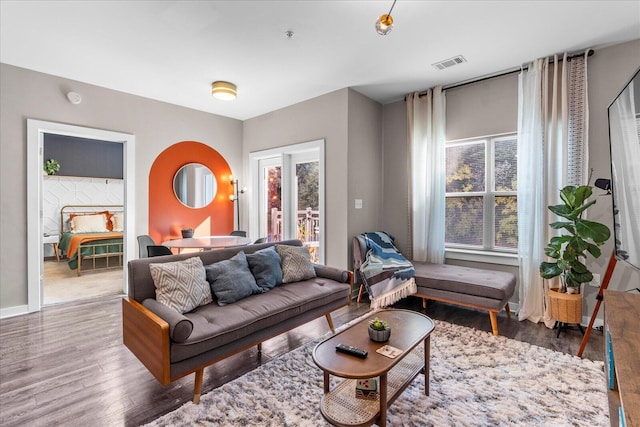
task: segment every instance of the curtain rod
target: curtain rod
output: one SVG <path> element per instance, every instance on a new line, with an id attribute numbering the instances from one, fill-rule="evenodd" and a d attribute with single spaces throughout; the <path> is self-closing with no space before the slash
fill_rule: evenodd
<path id="1" fill-rule="evenodd" d="M 528 64 L 527 66 L 513 68 L 477 78 L 464 81 L 461 82 L 443 86 L 442 90 L 446 90 L 461 87 L 469 84 L 476 83 L 490 79 L 499 77 L 519 72 L 523 69 L 528 68 Z M 576 58 L 584 56 L 584 52 L 580 53 L 574 54 L 568 56 L 567 59 L 569 61 L 574 58 Z M 587 52 L 587 56 L 591 56 L 595 53 L 594 49 L 589 48 Z M 423 91 L 419 93 L 419 97 L 425 96 L 427 93 L 427 91 Z M 549 61 L 550 63 L 554 63 L 553 57 L 551 57 Z M 558 61 L 562 61 L 563 59 L 561 56 Z"/>

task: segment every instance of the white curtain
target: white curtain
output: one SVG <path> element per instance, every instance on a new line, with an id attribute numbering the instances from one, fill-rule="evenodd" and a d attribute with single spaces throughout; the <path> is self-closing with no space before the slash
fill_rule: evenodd
<path id="1" fill-rule="evenodd" d="M 586 70 L 586 56 L 569 60 L 566 53 L 561 61 L 556 54 L 552 65 L 548 58 L 535 60 L 519 75 L 518 150 L 518 234 L 519 284 L 520 309 L 518 314 L 519 320 L 542 321 L 550 327 L 554 323 L 546 313 L 545 284 L 539 273 L 539 266 L 544 258 L 544 248 L 553 233 L 548 224 L 556 220 L 546 206 L 560 203 L 559 190 L 569 184 L 586 184 L 588 159 L 588 110 Z"/>
<path id="2" fill-rule="evenodd" d="M 428 90 L 426 94 L 412 93 L 407 96 L 408 148 L 410 176 L 410 197 L 411 259 L 424 262 L 444 263 L 445 228 L 445 96 L 441 86 Z"/>

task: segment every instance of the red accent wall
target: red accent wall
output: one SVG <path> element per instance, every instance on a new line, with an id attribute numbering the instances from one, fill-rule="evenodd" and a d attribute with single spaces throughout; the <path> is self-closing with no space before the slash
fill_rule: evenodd
<path id="1" fill-rule="evenodd" d="M 151 168 L 149 176 L 149 235 L 159 244 L 167 240 L 181 237 L 181 228 L 194 228 L 194 236 L 227 235 L 233 230 L 234 222 L 234 204 L 228 197 L 233 194 L 234 189 L 230 182 L 231 170 L 227 162 L 217 151 L 202 143 L 193 141 L 184 141 L 175 144 L 164 150 L 156 159 Z M 217 186 L 217 191 L 212 202 L 205 207 L 195 209 L 184 206 L 176 197 L 173 190 L 173 178 L 177 171 L 186 164 L 195 162 L 207 166 L 214 174 Z"/>

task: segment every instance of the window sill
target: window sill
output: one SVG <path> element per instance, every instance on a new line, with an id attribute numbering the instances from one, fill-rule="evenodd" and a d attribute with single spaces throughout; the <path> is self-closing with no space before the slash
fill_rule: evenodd
<path id="1" fill-rule="evenodd" d="M 495 264 L 513 266 L 518 266 L 518 257 L 516 253 L 506 253 L 454 248 L 445 248 L 445 259 L 451 259 L 460 260 L 483 263 Z"/>

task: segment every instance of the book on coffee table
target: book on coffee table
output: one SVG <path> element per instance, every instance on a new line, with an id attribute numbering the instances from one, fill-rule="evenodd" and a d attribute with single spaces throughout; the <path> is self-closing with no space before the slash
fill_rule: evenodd
<path id="1" fill-rule="evenodd" d="M 369 379 L 360 379 L 356 381 L 356 398 L 371 400 L 376 400 L 378 397 L 377 382 L 377 378 L 371 378 Z"/>

